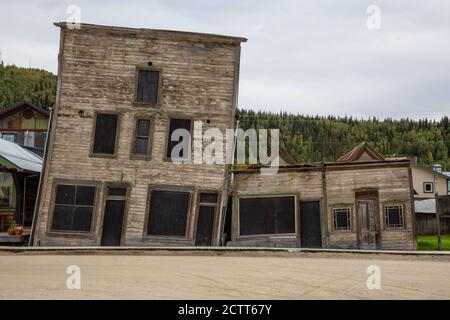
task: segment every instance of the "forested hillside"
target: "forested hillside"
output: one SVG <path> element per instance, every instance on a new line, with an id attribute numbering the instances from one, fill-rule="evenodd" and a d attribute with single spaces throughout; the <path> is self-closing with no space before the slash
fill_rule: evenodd
<path id="1" fill-rule="evenodd" d="M 307 162 L 311 161 L 334 160 L 347 151 L 363 141 L 367 141 L 383 154 L 389 156 L 417 156 L 421 163 L 430 165 L 436 162 L 444 163 L 450 171 L 450 126 L 448 116 L 438 121 L 424 120 L 414 121 L 409 119 L 397 120 L 388 119 L 384 120 L 373 119 L 369 120 L 359 120 L 349 117 L 315 117 L 281 113 L 258 112 L 240 109 L 240 127 L 246 129 L 251 127 L 258 128 L 280 128 L 281 137 L 288 150 L 300 161 Z M 53 106 L 55 100 L 57 77 L 48 71 L 12 66 L 5 66 L 1 62 L 0 67 L 0 111 L 20 101 L 28 101 L 45 109 Z"/>
<path id="2" fill-rule="evenodd" d="M 13 65 L 4 65 L 2 61 L 0 64 L 0 111 L 18 102 L 23 101 L 30 102 L 45 109 L 53 106 L 55 100 L 56 88 L 56 76 L 49 72 L 44 70 L 17 67 Z"/>
<path id="3" fill-rule="evenodd" d="M 407 156 L 418 157 L 420 163 L 430 165 L 438 161 L 450 169 L 449 155 L 450 147 L 450 126 L 448 116 L 438 121 L 432 121 L 426 119 L 415 121 L 409 119 L 395 120 L 390 119 L 380 120 L 376 119 L 364 120 L 358 120 L 346 117 L 315 117 L 281 113 L 258 112 L 240 109 L 240 127 L 244 129 L 251 128 L 279 128 L 282 142 L 286 147 L 298 160 L 303 162 L 329 160 L 334 160 L 344 153 L 363 141 L 367 141 L 385 156 Z"/>

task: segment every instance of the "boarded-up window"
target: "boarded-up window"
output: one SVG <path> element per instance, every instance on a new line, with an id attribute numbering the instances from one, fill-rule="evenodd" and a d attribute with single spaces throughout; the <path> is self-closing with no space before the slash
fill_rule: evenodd
<path id="1" fill-rule="evenodd" d="M 91 228 L 91 224 L 94 205 L 96 192 L 96 188 L 91 186 L 85 186 L 65 185 L 61 184 L 56 186 L 56 191 L 53 215 L 52 227 L 52 231 L 90 232 Z"/>
<path id="2" fill-rule="evenodd" d="M 136 99 L 138 103 L 149 104 L 155 105 L 158 104 L 158 94 L 159 80 L 160 72 L 156 70 L 138 70 L 138 78 Z"/>
<path id="3" fill-rule="evenodd" d="M 338 208 L 333 208 L 333 210 L 334 230 L 338 231 L 345 230 L 350 230 L 351 228 L 351 211 L 349 207 L 340 207 Z"/>
<path id="4" fill-rule="evenodd" d="M 275 234 L 290 233 L 295 233 L 295 196 L 288 196 L 286 197 L 245 198 L 239 199 L 239 220 L 240 236 L 250 235 Z"/>
<path id="5" fill-rule="evenodd" d="M 96 154 L 114 155 L 116 146 L 116 137 L 118 121 L 118 117 L 117 114 L 106 114 L 98 113 L 96 116 L 95 132 L 93 148 L 93 153 Z"/>
<path id="6" fill-rule="evenodd" d="M 176 129 L 183 129 L 190 133 L 191 131 L 191 119 L 170 119 L 168 136 L 166 157 L 169 159 L 172 159 L 172 151 L 175 146 L 182 142 L 188 147 L 182 148 L 179 153 L 175 154 L 175 159 L 186 159 L 189 155 L 189 149 L 191 145 L 191 141 L 189 140 L 184 141 L 183 139 L 190 139 L 190 134 L 188 138 L 183 136 L 178 139 L 179 140 L 172 141 L 172 135 Z"/>
<path id="7" fill-rule="evenodd" d="M 386 205 L 385 208 L 386 228 L 404 228 L 404 224 L 403 205 Z"/>
<path id="8" fill-rule="evenodd" d="M 150 152 L 150 119 L 138 119 L 136 122 L 135 136 L 133 154 L 139 156 L 147 156 Z"/>
<path id="9" fill-rule="evenodd" d="M 148 235 L 169 236 L 186 236 L 187 219 L 190 205 L 190 192 L 173 191 L 152 190 L 150 196 L 149 217 L 147 233 Z"/>

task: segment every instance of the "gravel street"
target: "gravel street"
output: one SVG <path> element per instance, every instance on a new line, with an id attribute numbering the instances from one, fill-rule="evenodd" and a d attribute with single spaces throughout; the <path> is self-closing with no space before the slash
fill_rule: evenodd
<path id="1" fill-rule="evenodd" d="M 319 254 L 303 254 L 290 257 L 276 256 L 236 256 L 112 255 L 0 255 L 0 299 L 261 299 L 450 299 L 450 260 L 446 257 L 412 257 L 375 255 L 371 256 L 357 255 L 342 256 Z M 68 265 L 78 265 L 81 271 L 81 290 L 68 290 L 65 282 L 69 276 L 66 272 Z M 378 265 L 381 270 L 381 290 L 368 290 L 366 283 L 369 276 L 366 271 L 369 265 Z"/>

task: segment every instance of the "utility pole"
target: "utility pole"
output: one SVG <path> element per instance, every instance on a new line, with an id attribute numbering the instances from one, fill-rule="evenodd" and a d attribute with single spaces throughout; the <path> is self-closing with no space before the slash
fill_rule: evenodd
<path id="1" fill-rule="evenodd" d="M 438 250 L 441 251 L 442 249 L 441 231 L 440 228 L 440 212 L 439 201 L 439 197 L 438 193 L 435 193 L 435 198 L 436 216 L 437 229 L 438 245 Z"/>

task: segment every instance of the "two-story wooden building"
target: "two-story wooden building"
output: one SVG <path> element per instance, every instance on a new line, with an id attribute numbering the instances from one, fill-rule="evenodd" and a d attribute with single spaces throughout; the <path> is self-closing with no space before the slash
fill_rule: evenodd
<path id="1" fill-rule="evenodd" d="M 218 245 L 224 208 L 227 202 L 226 190 L 229 167 L 224 164 L 176 164 L 171 160 L 174 143 L 169 137 L 177 129 L 193 130 L 193 121 L 201 121 L 204 130 L 217 127 L 222 131 L 233 127 L 238 90 L 240 46 L 247 39 L 226 36 L 185 32 L 124 28 L 82 24 L 80 29 L 73 29 L 64 23 L 56 23 L 61 30 L 57 98 L 52 121 L 39 201 L 37 221 L 34 226 L 34 244 L 43 246 L 52 245 L 122 245 L 135 246 L 158 245 Z"/>

